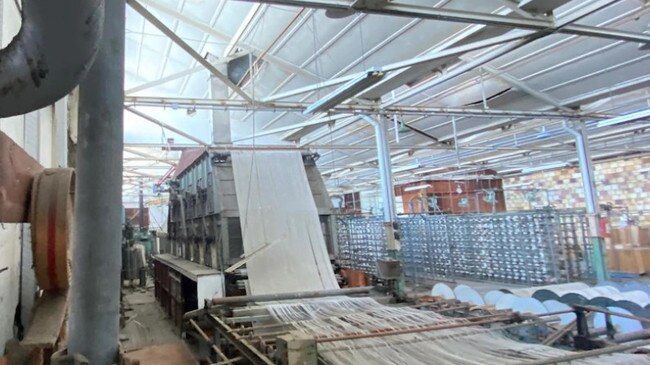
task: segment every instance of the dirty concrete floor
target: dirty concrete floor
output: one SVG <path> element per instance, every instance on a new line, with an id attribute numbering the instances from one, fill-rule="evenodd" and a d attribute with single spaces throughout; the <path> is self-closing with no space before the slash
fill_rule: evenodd
<path id="1" fill-rule="evenodd" d="M 155 300 L 153 287 L 149 287 L 145 289 L 136 288 L 134 289 L 124 288 L 125 295 L 123 299 L 128 309 L 126 314 L 129 318 L 126 321 L 126 325 L 121 331 L 121 342 L 124 349 L 126 351 L 142 348 L 146 346 L 159 345 L 182 341 L 179 335 L 179 331 L 175 328 L 173 323 L 160 307 Z"/>

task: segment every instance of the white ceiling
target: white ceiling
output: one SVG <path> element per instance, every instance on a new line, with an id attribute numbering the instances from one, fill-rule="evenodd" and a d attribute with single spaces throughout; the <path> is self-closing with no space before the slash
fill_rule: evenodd
<path id="1" fill-rule="evenodd" d="M 242 88 L 257 100 L 319 82 L 500 35 L 517 30 L 472 24 L 358 13 L 339 19 L 328 18 L 322 10 L 226 0 L 139 0 L 144 6 L 201 55 L 211 54 L 222 60 L 250 53 L 264 58 L 253 80 Z M 650 51 L 642 51 L 636 42 L 553 33 L 508 52 L 499 52 L 513 42 L 388 73 L 382 83 L 358 96 L 380 99 L 381 106 L 415 106 L 527 111 L 566 111 L 576 107 L 585 113 L 623 114 L 650 107 Z M 454 144 L 452 117 L 443 114 L 397 115 L 399 119 L 436 137 L 440 143 L 413 132 L 400 134 L 398 144 L 391 124 L 391 143 L 395 169 L 417 165 L 421 166 L 395 175 L 400 182 L 426 177 L 425 170 L 463 167 L 454 174 L 467 174 L 478 168 L 491 168 L 503 174 L 516 173 L 523 167 L 576 159 L 572 137 L 561 130 L 563 120 L 526 117 L 504 119 L 486 116 L 458 116 L 453 118 L 457 128 L 458 152 Z M 210 73 L 133 9 L 128 9 L 126 31 L 126 96 L 139 97 L 210 99 Z M 373 129 L 352 117 L 339 119 L 336 124 L 308 130 L 297 145 L 314 149 L 322 155 L 319 163 L 330 188 L 374 184 L 378 178 L 375 162 Z M 147 176 L 153 182 L 180 154 L 160 148 L 172 137 L 176 146 L 195 142 L 125 111 L 125 138 L 130 152 L 125 152 L 126 176 Z M 587 120 L 595 158 L 612 158 L 650 152 L 646 120 L 611 127 L 597 128 Z M 639 0 L 620 0 L 573 23 L 643 33 L 650 23 L 650 6 Z M 143 106 L 136 104 L 138 110 L 200 139 L 211 141 L 211 110 L 198 108 L 194 114 L 187 105 Z M 252 109 L 230 111 L 234 140 L 309 120 L 298 111 L 284 112 Z M 438 2 L 437 7 L 514 16 L 512 0 L 453 0 Z M 570 19 L 574 14 L 599 1 L 572 0 L 554 11 L 557 20 Z M 285 98 L 281 102 L 314 102 L 336 87 L 330 87 Z M 288 144 L 279 133 L 254 139 L 256 144 Z M 496 52 L 504 53 L 479 67 L 469 67 L 472 61 Z M 152 156 L 169 162 L 151 161 Z"/>

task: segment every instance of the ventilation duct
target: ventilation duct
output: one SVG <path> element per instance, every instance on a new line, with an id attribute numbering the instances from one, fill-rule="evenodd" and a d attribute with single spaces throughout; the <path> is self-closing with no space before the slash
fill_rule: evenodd
<path id="1" fill-rule="evenodd" d="M 257 57 L 253 55 L 247 55 L 249 54 L 235 58 L 228 62 L 227 67 L 227 75 L 229 80 L 236 85 L 243 84 L 244 78 L 248 79 L 249 77 L 248 73 L 252 65 L 256 64 Z"/>
<path id="2" fill-rule="evenodd" d="M 68 94 L 82 79 L 92 64 L 98 49 L 98 42 L 101 37 L 104 13 L 104 0 L 24 0 L 22 4 L 22 25 L 19 32 L 8 46 L 0 51 L 0 118 L 27 113 L 44 107 L 53 103 Z"/>

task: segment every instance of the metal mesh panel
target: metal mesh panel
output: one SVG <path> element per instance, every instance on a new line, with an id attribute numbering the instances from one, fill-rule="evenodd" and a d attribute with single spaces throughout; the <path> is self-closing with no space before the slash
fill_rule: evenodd
<path id="1" fill-rule="evenodd" d="M 595 276 L 591 259 L 592 251 L 587 238 L 587 221 L 584 213 L 573 211 L 540 210 L 514 213 L 409 216 L 400 218 L 402 242 L 401 257 L 406 278 L 415 281 L 429 279 L 449 279 L 459 277 L 503 282 L 524 283 L 532 285 L 580 280 L 592 280 Z M 342 265 L 374 274 L 376 269 L 376 260 L 386 254 L 382 220 L 376 217 L 369 218 L 341 216 L 338 223 L 339 257 Z"/>
<path id="2" fill-rule="evenodd" d="M 337 220 L 337 229 L 339 249 L 339 261 L 343 266 L 374 274 L 376 273 L 376 260 L 386 255 L 385 244 L 385 234 L 381 218 L 374 217 L 368 218 L 349 216 L 343 216 Z"/>

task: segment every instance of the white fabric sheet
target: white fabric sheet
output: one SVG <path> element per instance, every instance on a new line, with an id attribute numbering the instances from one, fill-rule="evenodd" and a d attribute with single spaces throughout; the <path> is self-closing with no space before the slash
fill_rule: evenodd
<path id="1" fill-rule="evenodd" d="M 339 288 L 330 264 L 316 206 L 310 188 L 300 152 L 294 151 L 232 151 L 233 170 L 243 236 L 244 250 L 247 255 L 254 253 L 247 266 L 251 294 L 268 294 L 333 289 Z M 266 249 L 258 250 L 262 245 L 272 245 Z"/>

